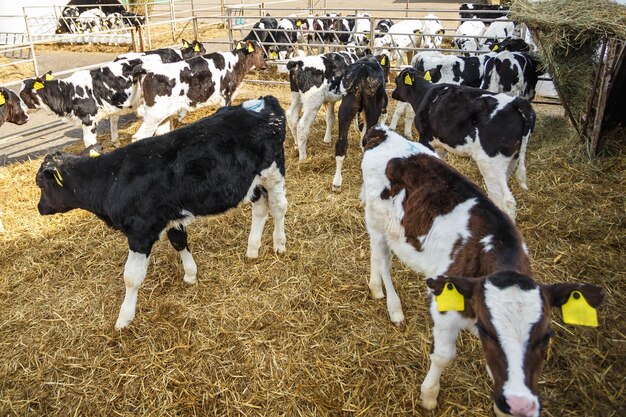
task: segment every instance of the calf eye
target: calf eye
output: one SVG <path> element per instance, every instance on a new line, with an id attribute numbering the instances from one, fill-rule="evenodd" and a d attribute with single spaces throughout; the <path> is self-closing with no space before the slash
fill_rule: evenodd
<path id="1" fill-rule="evenodd" d="M 547 347 L 553 335 L 553 333 L 549 328 L 548 330 L 541 339 L 540 339 L 536 342 L 535 346 L 539 346 L 543 348 Z"/>

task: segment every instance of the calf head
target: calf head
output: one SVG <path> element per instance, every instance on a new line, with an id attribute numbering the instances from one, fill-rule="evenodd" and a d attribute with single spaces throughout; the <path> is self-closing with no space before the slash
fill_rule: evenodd
<path id="1" fill-rule="evenodd" d="M 427 280 L 427 284 L 437 297 L 445 290 L 457 290 L 465 301 L 465 310 L 460 314 L 476 319 L 476 325 L 483 348 L 488 371 L 493 381 L 493 394 L 497 411 L 518 417 L 536 417 L 540 415 L 541 407 L 538 391 L 538 379 L 542 371 L 552 333 L 549 327 L 550 312 L 553 307 L 561 307 L 572 302 L 572 298 L 585 301 L 593 311 L 602 303 L 603 297 L 602 291 L 599 287 L 588 284 L 573 284 L 567 283 L 548 285 L 537 284 L 531 277 L 507 270 L 482 278 L 449 277 L 443 276 Z"/>
<path id="2" fill-rule="evenodd" d="M 425 48 L 430 49 L 440 48 L 442 41 L 444 33 L 445 33 L 443 28 L 438 29 L 432 33 L 426 33 L 426 31 L 422 32 L 420 43 L 421 41 L 421 47 Z M 416 47 L 420 47 L 417 40 L 421 37 L 416 36 Z"/>
<path id="3" fill-rule="evenodd" d="M 396 87 L 392 93 L 392 98 L 396 100 L 410 103 L 413 101 L 420 102 L 427 90 L 431 87 L 431 83 L 426 79 L 430 78 L 430 73 L 421 73 L 412 68 L 405 68 L 400 72 L 396 78 Z"/>
<path id="4" fill-rule="evenodd" d="M 206 50 L 202 43 L 201 43 L 196 40 L 189 42 L 183 39 L 183 44 L 181 48 L 181 53 L 184 60 L 190 59 L 194 57 L 206 54 Z"/>
<path id="5" fill-rule="evenodd" d="M 385 82 L 388 82 L 391 63 L 390 64 L 390 59 L 388 55 L 383 53 L 383 54 L 378 55 L 374 56 L 374 57 L 381 66 L 382 67 L 384 72 Z"/>
<path id="6" fill-rule="evenodd" d="M 23 101 L 27 108 L 32 110 L 42 108 L 43 102 L 38 92 L 44 88 L 47 82 L 53 80 L 52 71 L 50 71 L 43 75 L 44 76 L 23 80 L 19 95 L 22 101 Z"/>
<path id="7" fill-rule="evenodd" d="M 499 42 L 492 45 L 490 49 L 494 52 L 500 52 L 504 51 L 515 52 L 529 52 L 530 48 L 529 44 L 520 38 L 514 37 L 509 36 Z"/>
<path id="8" fill-rule="evenodd" d="M 38 204 L 38 210 L 40 214 L 44 215 L 67 212 L 77 207 L 74 203 L 75 197 L 74 191 L 67 184 L 68 177 L 66 167 L 71 160 L 79 157 L 57 151 L 54 155 L 46 155 L 36 175 L 36 184 L 41 190 L 40 200 Z"/>
<path id="9" fill-rule="evenodd" d="M 249 41 L 242 42 L 236 42 L 235 52 L 243 55 L 244 59 L 248 60 L 249 68 L 253 68 L 252 67 L 263 70 L 267 68 L 267 65 L 264 58 L 264 52 L 262 47 L 256 42 L 247 40 Z"/>
<path id="10" fill-rule="evenodd" d="M 20 125 L 21 125 L 27 122 L 29 117 L 26 113 L 26 109 L 24 108 L 20 99 L 15 93 L 10 90 L 4 88 L 0 88 L 0 126 L 4 121 Z"/>

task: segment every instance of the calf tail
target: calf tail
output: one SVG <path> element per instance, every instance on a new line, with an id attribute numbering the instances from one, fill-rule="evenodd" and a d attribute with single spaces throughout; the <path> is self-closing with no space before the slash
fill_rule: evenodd
<path id="1" fill-rule="evenodd" d="M 516 98 L 513 102 L 514 108 L 521 114 L 523 121 L 522 140 L 518 159 L 518 164 L 516 172 L 516 177 L 521 189 L 528 190 L 526 170 L 525 161 L 525 157 L 529 140 L 535 125 L 536 116 L 529 101 L 521 98 Z"/>
<path id="2" fill-rule="evenodd" d="M 131 105 L 134 109 L 138 109 L 142 103 L 143 100 L 142 83 L 143 78 L 147 72 L 145 69 L 140 66 L 134 69 L 132 75 L 132 80 L 133 84 L 130 97 L 130 101 Z M 143 116 L 138 114 L 141 118 Z"/>

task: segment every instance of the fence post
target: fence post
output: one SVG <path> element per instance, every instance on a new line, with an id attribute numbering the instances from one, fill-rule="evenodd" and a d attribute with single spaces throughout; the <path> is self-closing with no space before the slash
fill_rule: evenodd
<path id="1" fill-rule="evenodd" d="M 147 3 L 144 3 L 144 15 L 146 24 L 147 32 L 147 37 L 148 49 L 151 50 L 152 48 L 151 37 L 151 33 L 150 20 L 147 5 Z"/>
<path id="2" fill-rule="evenodd" d="M 175 41 L 175 31 L 176 29 L 174 19 L 175 19 L 173 3 L 173 0 L 169 0 L 170 12 L 170 21 L 172 37 L 172 41 Z"/>
<path id="3" fill-rule="evenodd" d="M 26 11 L 26 7 L 22 7 L 25 23 L 27 34 L 28 41 L 30 45 L 31 54 L 35 73 L 36 76 L 39 76 L 39 71 L 36 56 L 34 45 L 31 36 L 30 28 Z"/>
<path id="4" fill-rule="evenodd" d="M 191 9 L 193 26 L 194 34 L 194 39 L 197 40 L 198 40 L 198 25 L 197 18 L 195 14 L 195 9 L 194 0 L 191 0 Z"/>
<path id="5" fill-rule="evenodd" d="M 225 9 L 226 13 L 226 23 L 228 30 L 228 35 L 229 43 L 232 50 L 233 45 L 233 41 L 232 26 L 231 8 L 229 7 Z"/>

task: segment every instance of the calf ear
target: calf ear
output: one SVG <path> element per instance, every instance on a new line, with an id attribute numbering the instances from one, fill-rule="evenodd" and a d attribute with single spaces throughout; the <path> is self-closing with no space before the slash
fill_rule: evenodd
<path id="1" fill-rule="evenodd" d="M 603 300 L 604 296 L 601 288 L 590 284 L 579 284 L 563 283 L 543 286 L 544 290 L 548 293 L 551 305 L 555 307 L 561 307 L 562 313 L 563 321 L 568 324 L 598 327 L 597 310 Z"/>
<path id="2" fill-rule="evenodd" d="M 433 290 L 437 304 L 438 311 L 465 311 L 465 301 L 471 299 L 475 286 L 482 282 L 482 279 L 461 277 L 441 276 L 437 276 L 439 277 L 426 279 L 427 286 Z"/>
<path id="3" fill-rule="evenodd" d="M 544 285 L 543 288 L 549 293 L 551 305 L 554 307 L 560 307 L 568 301 L 572 292 L 576 291 L 580 292 L 591 306 L 595 308 L 599 307 L 602 303 L 604 299 L 602 288 L 591 284 L 559 283 L 560 284 Z"/>
<path id="4" fill-rule="evenodd" d="M 188 48 L 189 46 L 189 42 L 187 40 L 183 39 L 182 40 L 183 44 L 183 48 Z"/>

